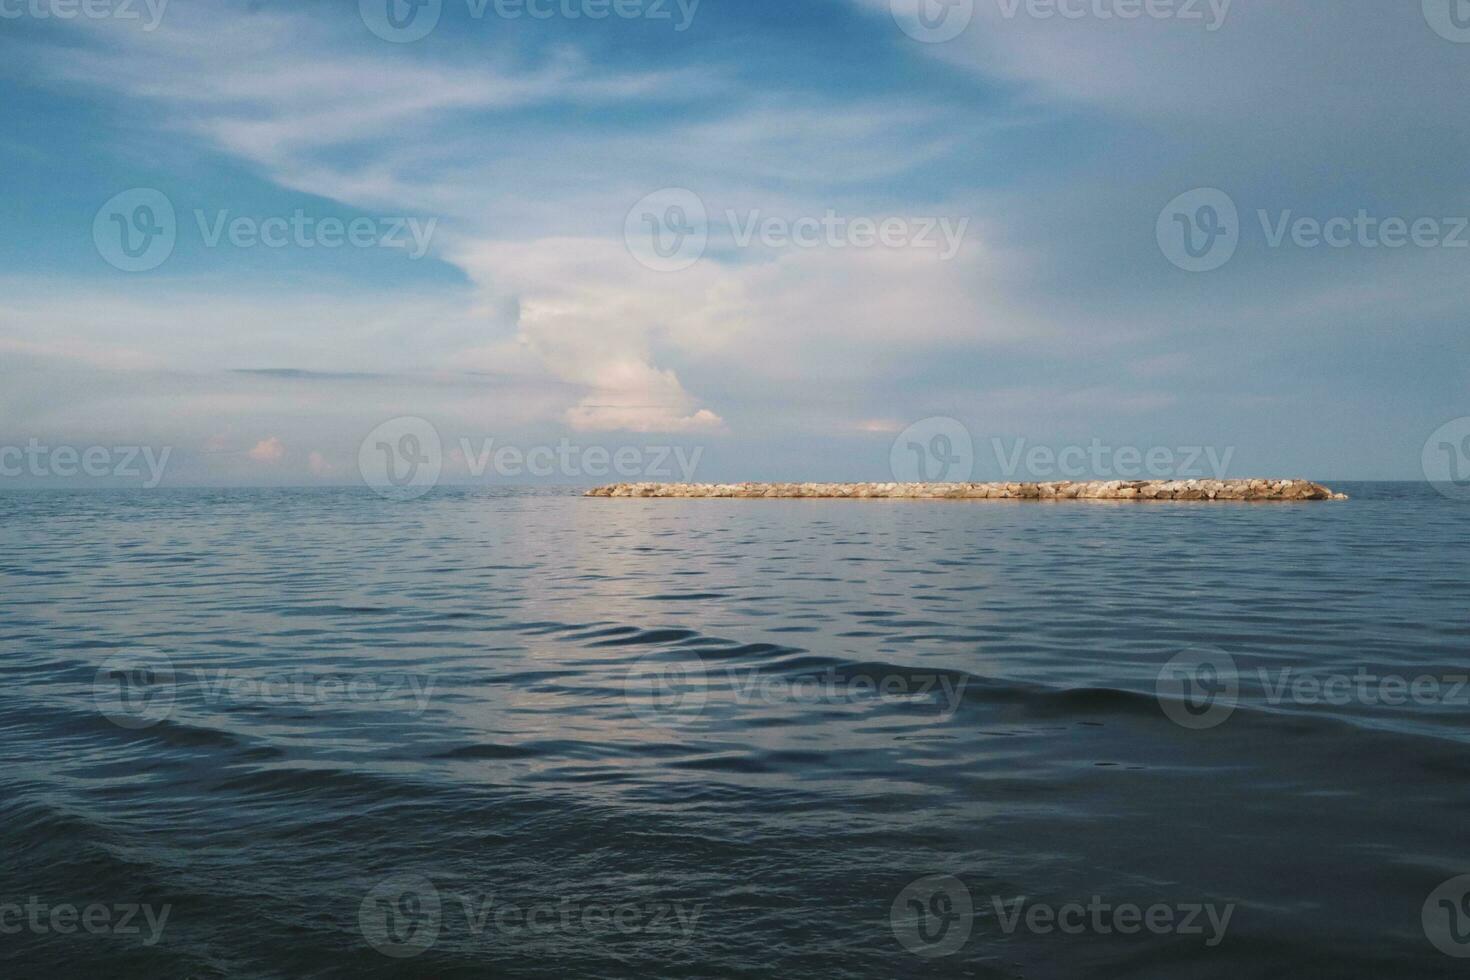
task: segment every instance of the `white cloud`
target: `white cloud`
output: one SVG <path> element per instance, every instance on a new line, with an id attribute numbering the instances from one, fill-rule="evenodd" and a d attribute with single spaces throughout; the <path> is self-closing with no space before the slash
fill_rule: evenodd
<path id="1" fill-rule="evenodd" d="M 337 471 L 337 467 L 329 461 L 321 451 L 314 450 L 308 456 L 308 466 L 311 473 L 320 478 L 332 477 Z"/>
<path id="2" fill-rule="evenodd" d="M 1096 17 L 1091 11 L 1127 6 L 1107 0 L 1071 0 L 1065 6 L 1084 15 L 1062 17 L 1059 4 L 1032 4 L 1026 0 L 975 0 L 973 20 L 960 36 L 943 44 L 919 44 L 892 27 L 893 42 L 989 77 L 1021 83 L 1041 98 L 1104 107 L 1121 114 L 1207 129 L 1248 125 L 1282 143 L 1299 140 L 1302 134 L 1271 129 L 1288 120 L 1316 132 L 1368 137 L 1374 120 L 1398 125 L 1408 121 L 1441 129 L 1455 127 L 1464 66 L 1463 50 L 1432 33 L 1417 2 L 1385 3 L 1380 0 L 1218 0 L 1160 5 L 1175 16 Z M 890 0 L 853 0 L 857 5 L 891 22 Z M 1050 16 L 1030 16 L 1032 6 L 1050 11 Z M 1197 18 L 1176 16 L 1188 8 Z"/>
<path id="3" fill-rule="evenodd" d="M 526 242 L 464 242 L 448 258 L 467 270 L 490 305 L 517 310 L 517 340 L 558 378 L 593 389 L 568 413 L 568 421 L 577 428 L 683 431 L 719 424 L 716 408 L 699 405 L 669 364 L 701 365 L 750 379 L 800 380 L 818 371 L 827 384 L 885 374 L 894 362 L 939 344 L 969 345 L 1035 335 L 1042 328 L 997 299 L 999 280 L 979 243 L 948 263 L 931 251 L 897 249 L 797 250 L 736 262 L 707 255 L 691 268 L 672 274 L 641 267 L 621 243 L 592 239 L 551 239 Z"/>
<path id="4" fill-rule="evenodd" d="M 149 37 L 94 31 L 87 44 L 47 52 L 41 73 L 80 86 L 104 78 L 141 122 L 188 134 L 264 168 L 278 183 L 357 205 L 428 207 L 447 215 L 437 244 L 476 284 L 474 296 L 320 298 L 217 294 L 206 285 L 140 286 L 102 304 L 95 296 L 17 297 L 17 321 L 32 335 L 54 330 L 101 341 L 126 336 L 170 364 L 203 367 L 287 365 L 318 370 L 391 370 L 438 365 L 519 370 L 562 383 L 560 416 L 572 428 L 679 432 L 720 428 L 722 413 L 687 390 L 672 362 L 727 357 L 729 367 L 752 377 L 794 377 L 820 366 L 851 378 L 882 371 L 884 359 L 929 341 L 972 342 L 1014 334 L 1020 319 L 1006 316 L 970 277 L 978 268 L 974 254 L 949 266 L 929 256 L 875 251 L 707 259 L 684 275 L 662 276 L 633 265 L 620 240 L 622 216 L 653 178 L 696 182 L 716 207 L 752 206 L 818 216 L 831 206 L 831 176 L 840 173 L 852 199 L 863 182 L 891 178 L 950 152 L 967 137 L 939 111 L 898 104 L 741 94 L 716 109 L 653 120 L 640 132 L 589 133 L 558 127 L 526 136 L 482 126 L 487 113 L 536 104 L 678 102 L 716 91 L 735 96 L 717 68 L 631 73 L 602 70 L 568 47 L 531 66 L 495 54 L 468 62 L 428 62 L 381 45 L 365 58 L 311 17 L 271 13 L 223 22 L 204 11 L 182 11 Z M 771 181 L 808 185 L 805 192 L 772 193 Z M 587 160 L 595 160 L 601 190 L 587 187 Z"/>
<path id="5" fill-rule="evenodd" d="M 246 453 L 249 459 L 259 463 L 272 464 L 280 462 L 286 455 L 285 446 L 279 438 L 274 435 L 260 441 Z"/>

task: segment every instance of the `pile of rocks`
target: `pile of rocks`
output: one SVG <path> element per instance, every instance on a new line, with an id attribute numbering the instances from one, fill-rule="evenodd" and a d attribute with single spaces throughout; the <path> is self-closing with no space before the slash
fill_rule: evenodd
<path id="1" fill-rule="evenodd" d="M 585 495 L 592 497 L 685 498 L 824 498 L 1061 500 L 1087 500 L 1280 501 L 1347 500 L 1347 495 L 1335 493 L 1325 486 L 1305 480 L 1244 479 L 1230 480 L 1195 479 L 1178 481 L 1132 481 L 980 484 L 908 483 L 817 484 L 811 483 L 670 484 L 648 483 L 620 484 L 596 488 Z"/>

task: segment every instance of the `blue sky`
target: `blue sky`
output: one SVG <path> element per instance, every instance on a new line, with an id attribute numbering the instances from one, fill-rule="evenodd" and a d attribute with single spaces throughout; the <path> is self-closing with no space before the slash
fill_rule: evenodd
<path id="1" fill-rule="evenodd" d="M 1067 17 L 1034 0 L 684 0 L 622 0 L 624 15 L 570 18 L 599 0 L 556 0 L 545 17 L 508 17 L 470 0 L 444 0 L 433 30 L 413 41 L 375 35 L 389 0 L 162 0 L 66 19 L 67 0 L 0 0 L 0 221 L 0 443 L 172 446 L 171 483 L 352 484 L 364 435 L 397 415 L 428 418 L 445 438 L 447 479 L 473 481 L 451 447 L 471 443 L 702 447 L 700 478 L 885 479 L 896 434 L 930 416 L 960 419 L 976 444 L 975 478 L 998 476 L 993 444 L 1231 448 L 1232 475 L 1302 475 L 1325 479 L 1417 479 L 1426 437 L 1470 409 L 1467 379 L 1470 243 L 1463 94 L 1470 79 L 1470 46 L 1432 0 L 1157 1 L 1135 18 L 1129 0 L 1060 0 Z M 1238 212 L 1229 259 L 1205 272 L 1181 269 L 1166 205 L 1202 187 L 1222 191 Z M 650 194 L 665 218 L 669 188 L 693 194 L 705 212 L 703 251 L 678 270 L 650 268 L 631 233 Z M 174 211 L 171 252 L 145 271 L 118 269 L 93 232 L 134 216 L 140 187 L 161 193 Z M 1340 247 L 1270 235 L 1282 221 L 1348 219 L 1432 219 L 1419 243 L 1393 249 L 1355 229 Z M 839 237 L 806 247 L 741 228 L 812 226 L 830 215 Z M 221 230 L 237 218 L 256 231 L 294 218 L 311 230 L 273 247 Z M 920 1 L 936 24 L 965 25 L 947 41 L 912 36 Z M 895 241 L 873 245 L 856 228 L 894 221 Z M 361 247 L 336 243 L 329 228 L 371 228 Z M 925 247 L 929 228 L 964 229 L 950 247 Z"/>

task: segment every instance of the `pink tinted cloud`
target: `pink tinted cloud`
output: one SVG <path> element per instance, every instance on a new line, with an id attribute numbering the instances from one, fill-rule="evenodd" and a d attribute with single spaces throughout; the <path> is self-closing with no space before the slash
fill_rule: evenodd
<path id="1" fill-rule="evenodd" d="M 248 453 L 249 458 L 257 462 L 272 464 L 280 461 L 285 455 L 285 448 L 278 437 L 271 436 L 257 443 Z"/>

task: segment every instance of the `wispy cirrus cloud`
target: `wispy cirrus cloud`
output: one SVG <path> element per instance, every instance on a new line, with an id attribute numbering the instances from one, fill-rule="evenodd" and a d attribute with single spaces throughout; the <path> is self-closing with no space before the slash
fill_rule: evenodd
<path id="1" fill-rule="evenodd" d="M 661 277 L 635 265 L 620 238 L 625 211 L 658 180 L 698 185 L 714 202 L 819 214 L 836 202 L 863 198 L 862 185 L 892 179 L 950 154 L 967 136 L 937 109 L 915 109 L 891 99 L 845 102 L 743 90 L 715 65 L 630 73 L 598 67 L 571 46 L 552 47 L 530 62 L 502 52 L 426 62 L 380 44 L 365 54 L 342 37 L 346 28 L 296 14 L 262 13 L 227 23 L 193 10 L 147 36 L 94 33 L 84 44 L 46 51 L 45 75 L 73 87 L 107 77 L 112 98 L 126 96 L 130 113 L 255 165 L 280 185 L 357 205 L 426 207 L 444 214 L 440 256 L 465 271 L 476 290 L 456 312 L 441 302 L 428 312 L 439 323 L 478 323 L 481 339 L 438 354 L 449 364 L 508 359 L 522 369 L 529 358 L 551 377 L 587 391 L 560 414 L 573 428 L 683 431 L 721 425 L 720 412 L 690 393 L 668 361 L 722 354 L 753 374 L 790 371 L 832 341 L 823 321 L 844 320 L 845 346 L 883 347 L 886 331 L 876 316 L 932 307 L 943 324 L 972 320 L 975 289 L 902 256 L 857 254 L 762 261 L 712 254 L 686 278 Z M 639 121 L 631 133 L 531 123 L 525 137 L 493 124 L 497 116 L 534 107 L 677 105 L 686 111 Z M 256 341 L 278 334 L 290 364 L 316 364 L 305 337 L 268 328 Z M 187 342 L 243 359 L 249 334 L 215 345 L 216 330 L 203 330 Z M 341 341 L 319 326 L 310 334 L 326 357 Z M 351 328 L 361 303 L 323 318 Z M 773 364 L 766 354 L 778 340 L 792 358 Z M 849 299 L 864 282 L 878 283 L 859 304 Z M 993 316 L 981 334 L 1003 332 Z M 604 190 L 588 188 L 594 174 Z"/>
<path id="2" fill-rule="evenodd" d="M 288 450 L 277 468 L 315 475 L 352 468 L 345 434 L 386 413 L 437 414 L 463 427 L 552 426 L 576 432 L 661 432 L 783 443 L 786 460 L 809 457 L 791 446 L 830 433 L 881 435 L 906 418 L 945 413 L 1016 431 L 1139 428 L 1162 416 L 1204 429 L 1229 421 L 1237 442 L 1282 443 L 1310 461 L 1318 443 L 1352 447 L 1362 420 L 1329 439 L 1283 433 L 1277 419 L 1294 399 L 1321 406 L 1350 388 L 1382 395 L 1374 429 L 1404 435 L 1455 400 L 1451 375 L 1466 350 L 1457 252 L 1271 249 L 1253 229 L 1258 209 L 1308 214 L 1464 214 L 1470 195 L 1455 161 L 1468 140 L 1456 114 L 1466 48 L 1434 35 L 1415 6 L 1356 0 L 1286 4 L 1235 0 L 1218 30 L 1171 21 L 1030 17 L 1025 0 L 976 0 L 973 24 L 951 42 L 923 45 L 896 26 L 889 0 L 712 10 L 678 37 L 529 22 L 444 26 L 420 44 L 388 45 L 366 31 L 351 4 L 255 7 L 204 1 L 173 5 L 159 30 L 145 34 L 82 21 L 8 32 L 0 46 L 17 94 L 65 93 L 55 126 L 86 133 L 86 152 L 49 151 L 49 118 L 7 136 L 17 168 L 68 170 L 66 182 L 35 179 L 40 194 L 85 196 L 76 225 L 37 232 L 43 275 L 8 275 L 0 287 L 7 411 L 46 432 L 108 418 L 200 439 L 228 430 L 235 464 L 269 432 Z M 66 247 L 118 187 L 106 163 L 127 183 L 172 187 L 185 229 L 197 207 L 256 215 L 321 204 L 438 218 L 430 253 L 421 264 L 318 262 L 320 255 L 188 251 L 156 273 L 129 279 Z M 726 213 L 789 221 L 840 215 L 966 218 L 969 231 L 950 261 L 907 249 L 739 246 Z M 1191 277 L 1168 263 L 1154 235 L 1161 207 L 1183 191 L 1206 186 L 1228 190 L 1242 214 L 1240 254 L 1218 273 Z M 671 274 L 640 266 L 622 240 L 630 207 L 653 190 L 690 188 L 708 207 L 710 242 L 697 263 Z M 1384 442 L 1358 450 L 1370 462 L 1392 455 Z"/>

